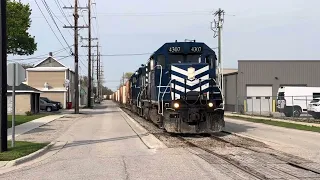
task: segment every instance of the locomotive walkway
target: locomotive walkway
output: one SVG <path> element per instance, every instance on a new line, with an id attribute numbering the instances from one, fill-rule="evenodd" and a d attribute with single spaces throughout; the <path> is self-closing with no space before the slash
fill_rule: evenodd
<path id="1" fill-rule="evenodd" d="M 58 143 L 46 154 L 51 154 L 50 156 L 45 154 L 45 158 L 36 159 L 27 166 L 15 167 L 14 171 L 0 172 L 0 179 L 42 179 L 106 179 L 118 180 L 125 179 L 151 179 L 155 180 L 160 179 L 199 179 L 203 180 L 210 179 L 223 179 L 227 180 L 232 179 L 217 169 L 214 168 L 204 160 L 193 154 L 188 149 L 180 148 L 167 148 L 157 139 L 151 136 L 142 128 L 134 122 L 112 102 L 107 101 L 106 104 L 102 104 L 100 108 L 92 110 L 82 110 L 89 114 L 88 117 L 80 119 L 73 123 L 65 133 L 57 139 Z"/>

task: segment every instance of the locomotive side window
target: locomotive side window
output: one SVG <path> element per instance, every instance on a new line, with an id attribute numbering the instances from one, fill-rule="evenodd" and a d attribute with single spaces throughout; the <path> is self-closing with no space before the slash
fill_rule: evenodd
<path id="1" fill-rule="evenodd" d="M 208 56 L 205 58 L 205 63 L 208 63 L 210 67 L 210 68 L 214 68 L 215 63 L 214 56 L 212 55 Z"/>

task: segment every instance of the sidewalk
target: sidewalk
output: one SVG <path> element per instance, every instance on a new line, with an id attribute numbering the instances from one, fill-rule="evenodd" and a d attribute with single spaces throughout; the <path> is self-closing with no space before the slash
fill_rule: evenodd
<path id="1" fill-rule="evenodd" d="M 58 114 L 60 115 L 52 115 L 46 116 L 38 119 L 32 120 L 34 121 L 27 122 L 23 124 L 19 125 L 15 127 L 15 137 L 16 137 L 27 132 L 44 125 L 50 122 L 60 118 L 66 115 L 64 115 Z M 7 135 L 8 140 L 11 140 L 12 138 L 12 128 L 9 128 L 8 131 L 8 137 Z"/>
<path id="2" fill-rule="evenodd" d="M 256 119 L 267 120 L 281 122 L 285 122 L 295 124 L 310 126 L 320 127 L 320 124 L 314 123 L 300 122 L 298 121 L 288 120 L 273 118 L 268 117 L 256 116 L 245 115 L 237 114 L 229 112 L 225 112 L 225 116 L 230 118 L 235 117 L 233 118 L 242 117 L 240 118 Z"/>

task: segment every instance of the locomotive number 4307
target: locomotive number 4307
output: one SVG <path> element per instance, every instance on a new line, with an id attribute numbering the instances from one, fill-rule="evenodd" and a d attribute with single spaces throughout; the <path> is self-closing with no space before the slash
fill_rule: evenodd
<path id="1" fill-rule="evenodd" d="M 202 47 L 191 47 L 191 52 L 198 53 L 196 52 L 201 52 L 202 51 Z"/>

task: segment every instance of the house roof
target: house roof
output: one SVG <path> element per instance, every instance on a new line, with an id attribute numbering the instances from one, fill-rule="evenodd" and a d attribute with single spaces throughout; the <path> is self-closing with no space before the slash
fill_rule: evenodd
<path id="1" fill-rule="evenodd" d="M 50 54 L 49 56 L 37 64 L 33 66 L 35 67 L 33 68 L 37 68 L 44 67 L 46 66 L 42 66 L 38 67 L 40 65 L 44 62 L 50 59 L 56 62 L 57 63 L 63 67 L 48 67 L 46 68 L 50 68 L 53 70 L 51 71 L 55 71 L 52 69 L 63 68 L 69 69 L 71 72 L 75 72 L 70 68 L 69 68 L 65 65 L 52 56 Z"/>
<path id="2" fill-rule="evenodd" d="M 223 74 L 228 74 L 238 72 L 238 69 L 226 68 L 223 69 Z"/>
<path id="3" fill-rule="evenodd" d="M 50 58 L 60 64 L 61 66 L 66 67 L 66 66 L 53 57 L 49 55 L 49 56 L 37 64 L 33 66 L 36 67 L 38 66 Z"/>
<path id="4" fill-rule="evenodd" d="M 34 68 L 27 68 L 26 71 L 65 71 L 69 69 L 70 68 L 64 67 L 36 67 Z"/>
<path id="5" fill-rule="evenodd" d="M 33 93 L 41 93 L 41 91 L 37 89 L 27 85 L 23 83 L 19 84 L 21 85 L 15 87 L 15 91 L 18 92 L 24 92 L 28 93 L 26 92 Z M 12 92 L 12 86 L 7 86 L 7 90 L 8 92 Z"/>

